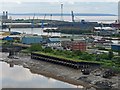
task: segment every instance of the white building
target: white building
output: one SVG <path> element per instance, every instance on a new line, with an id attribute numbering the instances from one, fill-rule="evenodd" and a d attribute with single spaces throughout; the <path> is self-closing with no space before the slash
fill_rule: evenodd
<path id="1" fill-rule="evenodd" d="M 118 34 L 118 30 L 117 32 L 116 28 L 110 27 L 94 27 L 95 32 L 94 30 L 94 32 L 99 35 L 105 35 L 109 36 L 114 34 Z"/>
<path id="2" fill-rule="evenodd" d="M 47 42 L 47 46 L 50 47 L 61 47 L 61 43 L 60 38 L 48 38 Z"/>

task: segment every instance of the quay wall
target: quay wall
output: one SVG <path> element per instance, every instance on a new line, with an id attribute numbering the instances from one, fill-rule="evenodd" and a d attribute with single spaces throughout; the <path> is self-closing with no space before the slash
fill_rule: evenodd
<path id="1" fill-rule="evenodd" d="M 35 52 L 31 53 L 31 58 L 34 59 L 43 61 L 48 62 L 50 62 L 56 64 L 70 67 L 76 69 L 81 69 L 79 68 L 83 69 L 87 68 L 85 69 L 93 67 L 98 67 L 101 65 L 97 63 L 87 62 L 81 62 L 69 60 L 64 59 L 51 56 L 41 54 L 33 53 Z"/>
<path id="2" fill-rule="evenodd" d="M 1 27 L 6 28 L 10 28 L 8 27 L 15 28 L 32 28 L 31 25 L 21 24 L 23 25 L 16 25 L 12 24 L 14 25 L 4 25 Z M 38 25 L 34 25 L 34 28 L 40 28 L 42 26 Z"/>

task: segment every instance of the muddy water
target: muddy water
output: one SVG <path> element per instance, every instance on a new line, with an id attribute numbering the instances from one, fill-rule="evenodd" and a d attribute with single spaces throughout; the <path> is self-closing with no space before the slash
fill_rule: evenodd
<path id="1" fill-rule="evenodd" d="M 77 87 L 81 88 L 80 86 L 76 86 L 63 82 L 50 78 L 42 76 L 43 75 L 32 74 L 29 70 L 29 69 L 24 68 L 21 66 L 16 66 L 18 65 L 11 66 L 8 64 L 4 62 L 0 62 L 0 67 L 2 67 L 2 69 L 0 69 L 0 79 L 3 79 L 1 80 L 0 81 L 2 81 L 2 88 L 77 88 Z"/>

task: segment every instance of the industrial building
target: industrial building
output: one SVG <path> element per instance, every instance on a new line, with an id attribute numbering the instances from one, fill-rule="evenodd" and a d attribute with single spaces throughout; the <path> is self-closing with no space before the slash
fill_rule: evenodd
<path id="1" fill-rule="evenodd" d="M 3 40 L 10 41 L 14 40 L 13 39 L 13 38 L 8 36 L 4 38 L 3 39 Z"/>
<path id="2" fill-rule="evenodd" d="M 0 21 L 1 19 L 3 21 L 8 19 L 8 12 L 6 11 L 7 12 L 3 11 L 3 15 L 0 17 Z"/>
<path id="3" fill-rule="evenodd" d="M 60 47 L 61 45 L 61 43 L 60 38 L 48 38 L 46 42 L 48 47 Z"/>
<path id="4" fill-rule="evenodd" d="M 69 50 L 75 50 L 86 51 L 86 47 L 87 47 L 86 43 L 83 41 L 62 41 L 61 44 L 64 49 Z"/>
<path id="5" fill-rule="evenodd" d="M 115 29 L 117 28 L 107 27 L 94 27 L 94 32 L 98 35 L 106 36 L 110 36 L 116 34 L 118 34 L 117 30 Z"/>
<path id="6" fill-rule="evenodd" d="M 111 49 L 115 51 L 119 51 L 120 53 L 120 44 L 114 44 L 116 45 L 111 45 Z"/>
<path id="7" fill-rule="evenodd" d="M 21 42 L 23 43 L 21 44 L 27 44 L 40 43 L 40 45 L 43 41 L 43 38 L 40 36 L 25 36 L 23 37 Z"/>
<path id="8" fill-rule="evenodd" d="M 10 22 L 11 20 L 12 19 L 8 19 L 8 12 L 7 11 L 3 11 L 3 13 L 0 17 L 0 28 L 7 28 L 6 22 Z"/>
<path id="9" fill-rule="evenodd" d="M 72 42 L 71 47 L 70 46 L 71 50 L 75 50 L 86 51 L 86 43 L 84 42 Z"/>
<path id="10" fill-rule="evenodd" d="M 34 43 L 39 44 L 37 43 L 42 44 L 43 44 L 47 46 L 48 47 L 60 47 L 61 45 L 60 38 L 44 38 L 41 36 L 24 36 L 21 41 L 23 45 L 24 44 L 29 44 L 27 45 L 32 44 L 36 44 Z"/>
<path id="11" fill-rule="evenodd" d="M 94 42 L 93 40 L 92 46 L 97 47 L 110 48 L 111 48 L 112 41 L 108 40 L 95 40 Z"/>

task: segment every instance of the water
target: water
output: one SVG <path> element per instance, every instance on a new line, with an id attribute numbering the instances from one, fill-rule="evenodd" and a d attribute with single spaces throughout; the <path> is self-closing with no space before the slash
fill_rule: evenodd
<path id="1" fill-rule="evenodd" d="M 33 30 L 30 28 L 12 28 L 11 31 L 16 32 L 24 33 L 28 34 L 32 34 L 30 33 L 34 34 L 43 35 L 56 36 L 62 36 L 60 35 L 65 36 L 72 36 L 72 34 L 68 34 L 54 33 L 49 33 L 43 32 L 42 28 L 34 28 Z M 113 44 L 117 44 L 120 43 L 120 40 L 112 40 Z M 10 31 L 7 29 L 3 29 L 3 32 L 4 31 Z M 73 35 L 76 36 L 82 36 L 80 35 Z M 2 29 L 0 29 L 1 32 L 2 30 Z"/>
<path id="2" fill-rule="evenodd" d="M 43 32 L 43 29 L 41 28 L 33 28 L 35 29 L 27 28 L 12 28 L 11 31 L 16 32 L 24 33 L 28 34 L 32 34 L 45 35 L 58 36 L 60 36 L 60 33 L 49 33 Z M 0 29 L 0 31 L 10 31 L 7 29 L 2 29 L 4 30 Z"/>
<path id="3" fill-rule="evenodd" d="M 84 19 L 84 20 L 89 21 L 102 22 L 116 22 L 114 21 L 118 19 L 118 16 L 75 16 L 74 20 L 75 18 L 75 21 L 81 22 L 80 21 Z M 32 16 L 30 15 L 31 16 L 23 15 L 13 15 L 12 18 L 15 19 L 33 19 L 33 14 Z M 61 20 L 61 16 L 52 16 L 52 19 L 50 16 L 46 16 L 45 19 L 59 20 Z M 63 16 L 63 20 L 66 21 L 72 21 L 72 16 Z M 35 16 L 35 19 L 44 19 L 44 16 Z"/>
<path id="4" fill-rule="evenodd" d="M 2 87 L 5 88 L 77 88 L 77 86 L 73 85 L 60 81 L 53 79 L 49 77 L 45 77 L 41 75 L 36 74 L 32 74 L 29 70 L 29 69 L 24 68 L 21 66 L 14 65 L 14 67 L 10 67 L 9 64 L 8 64 L 4 62 L 0 62 L 0 67 L 2 67 L 1 71 L 0 72 L 0 77 L 2 77 L 0 81 L 2 81 Z M 80 89 L 83 86 L 79 86 Z"/>

